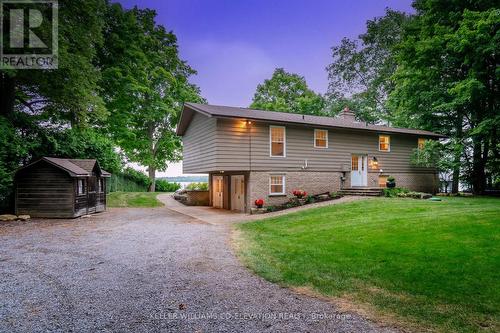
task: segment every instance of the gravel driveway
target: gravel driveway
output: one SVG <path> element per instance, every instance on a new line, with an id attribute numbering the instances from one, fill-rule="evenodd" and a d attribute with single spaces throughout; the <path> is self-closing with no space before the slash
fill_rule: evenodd
<path id="1" fill-rule="evenodd" d="M 353 314 L 336 312 L 333 305 L 320 300 L 300 295 L 256 277 L 239 264 L 228 244 L 230 226 L 208 224 L 167 208 L 149 209 L 113 209 L 101 214 L 74 220 L 44 220 L 25 222 L 11 222 L 0 225 L 0 332 L 118 332 L 346 332 L 372 332 L 388 331 Z"/>

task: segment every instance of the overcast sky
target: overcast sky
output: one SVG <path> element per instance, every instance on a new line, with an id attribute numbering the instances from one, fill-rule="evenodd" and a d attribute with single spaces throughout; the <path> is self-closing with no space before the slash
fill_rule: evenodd
<path id="1" fill-rule="evenodd" d="M 201 88 L 202 95 L 212 104 L 246 107 L 250 104 L 257 85 L 270 76 L 275 68 L 282 67 L 286 70 L 304 76 L 311 89 L 321 93 L 326 92 L 328 84 L 325 68 L 331 61 L 331 47 L 338 44 L 343 37 L 355 38 L 365 31 L 365 24 L 368 19 L 383 15 L 386 7 L 402 11 L 412 12 L 411 0 L 286 0 L 279 1 L 262 0 L 120 0 L 126 9 L 136 5 L 141 8 L 147 7 L 157 10 L 157 22 L 175 33 L 178 39 L 181 57 L 189 63 L 198 73 L 191 81 Z M 159 176 L 176 176 L 182 174 L 181 164 L 175 164 Z"/>

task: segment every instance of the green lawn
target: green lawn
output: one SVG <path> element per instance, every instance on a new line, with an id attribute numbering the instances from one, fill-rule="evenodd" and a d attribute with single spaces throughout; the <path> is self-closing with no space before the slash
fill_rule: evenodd
<path id="1" fill-rule="evenodd" d="M 144 207 L 156 207 L 165 206 L 157 198 L 158 192 L 113 192 L 107 195 L 107 207 L 129 207 L 133 208 Z"/>
<path id="2" fill-rule="evenodd" d="M 492 198 L 445 198 L 440 202 L 410 199 L 377 198 L 309 210 L 288 215 L 239 225 L 237 242 L 239 256 L 248 267 L 269 280 L 288 286 L 310 288 L 322 294 L 347 299 L 379 316 L 393 317 L 403 325 L 439 331 L 481 332 L 500 331 L 500 200 Z"/>

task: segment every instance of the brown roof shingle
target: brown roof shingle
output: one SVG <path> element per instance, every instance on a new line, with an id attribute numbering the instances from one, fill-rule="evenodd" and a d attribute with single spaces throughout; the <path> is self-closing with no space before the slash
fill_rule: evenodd
<path id="1" fill-rule="evenodd" d="M 194 103 L 185 103 L 183 111 L 177 129 L 177 134 L 182 136 L 187 128 L 191 120 L 193 111 L 201 113 L 211 117 L 252 119 L 250 120 L 284 123 L 289 123 L 318 126 L 382 132 L 419 135 L 438 138 L 442 138 L 446 136 L 429 131 L 368 124 L 363 122 L 357 122 L 341 117 L 334 117 L 305 115 L 292 113 L 258 110 L 237 107 L 219 106 Z"/>
<path id="2" fill-rule="evenodd" d="M 70 176 L 75 177 L 83 177 L 90 176 L 97 162 L 95 159 L 71 159 L 48 157 L 42 157 L 42 158 L 20 169 L 25 168 L 41 161 L 45 161 L 68 172 Z M 109 177 L 111 174 L 101 169 L 100 168 L 102 177 Z"/>

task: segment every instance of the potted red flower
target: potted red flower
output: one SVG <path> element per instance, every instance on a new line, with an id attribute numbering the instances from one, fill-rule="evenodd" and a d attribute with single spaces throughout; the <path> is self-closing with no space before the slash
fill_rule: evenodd
<path id="1" fill-rule="evenodd" d="M 295 190 L 291 193 L 293 193 L 293 195 L 299 199 L 300 199 L 304 198 L 307 194 L 308 193 L 302 190 Z"/>
<path id="2" fill-rule="evenodd" d="M 262 208 L 264 204 L 264 200 L 262 199 L 257 199 L 256 201 L 255 199 L 255 204 L 258 208 Z"/>

